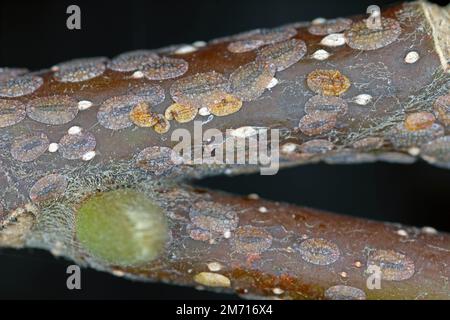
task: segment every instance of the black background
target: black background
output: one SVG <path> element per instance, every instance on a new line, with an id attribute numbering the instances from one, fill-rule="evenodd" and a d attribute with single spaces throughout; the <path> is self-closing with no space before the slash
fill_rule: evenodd
<path id="1" fill-rule="evenodd" d="M 0 66 L 26 67 L 32 70 L 47 68 L 58 62 L 75 58 L 94 56 L 113 56 L 125 51 L 144 48 L 155 48 L 177 43 L 191 43 L 198 40 L 206 40 L 260 27 L 273 27 L 290 22 L 310 20 L 320 16 L 327 18 L 364 13 L 368 5 L 375 4 L 382 6 L 394 1 L 355 0 L 351 1 L 322 0 L 308 1 L 281 0 L 201 1 L 49 1 L 1 1 L 0 6 Z M 200 181 L 200 185 L 241 194 L 257 193 L 265 198 L 328 210 L 340 213 L 419 226 L 429 225 L 444 231 L 450 231 L 450 172 L 429 166 L 422 162 L 409 166 L 382 164 L 343 166 L 311 165 L 282 171 L 275 176 L 261 176 L 219 177 Z M 192 289 L 166 285 L 145 283 L 136 283 L 91 270 L 82 270 L 82 291 L 70 291 L 66 289 L 66 267 L 71 263 L 61 259 L 55 259 L 48 254 L 37 250 L 24 250 L 20 251 L 0 249 L 0 298 L 89 298 L 139 298 L 162 299 L 229 298 L 229 296 L 196 291 Z M 71 31 L 66 28 L 66 7 L 74 3 L 81 7 L 82 30 Z M 448 1 L 434 1 L 444 5 Z"/>

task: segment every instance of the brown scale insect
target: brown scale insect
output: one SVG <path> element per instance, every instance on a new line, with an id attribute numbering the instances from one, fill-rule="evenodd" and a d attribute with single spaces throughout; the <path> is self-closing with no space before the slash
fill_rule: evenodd
<path id="1" fill-rule="evenodd" d="M 251 36 L 250 35 L 249 39 L 256 40 L 260 40 L 264 42 L 264 44 L 272 44 L 287 40 L 293 37 L 297 34 L 297 32 L 294 28 L 284 27 L 279 27 L 281 28 L 263 29 L 258 29 L 258 31 Z"/>
<path id="2" fill-rule="evenodd" d="M 313 23 L 310 27 L 309 25 L 308 30 L 311 34 L 315 35 L 322 36 L 334 33 L 340 33 L 350 28 L 352 24 L 352 20 L 345 18 L 336 18 L 338 19 L 334 19 L 328 20 L 322 23 Z"/>
<path id="3" fill-rule="evenodd" d="M 110 98 L 102 103 L 97 114 L 97 118 L 100 124 L 104 127 L 108 129 L 114 130 L 118 130 L 123 129 L 129 127 L 133 124 L 130 119 L 129 115 L 132 109 L 140 102 L 145 99 L 137 96 L 127 95 Z"/>
<path id="4" fill-rule="evenodd" d="M 368 137 L 357 141 L 353 144 L 353 148 L 361 150 L 365 150 L 367 151 L 372 150 L 376 150 L 380 148 L 384 145 L 384 140 L 383 138 L 375 137 Z"/>
<path id="5" fill-rule="evenodd" d="M 153 174 L 158 176 L 169 172 L 173 169 L 175 165 L 180 164 L 182 159 L 178 157 L 170 148 L 154 146 L 143 149 L 136 157 L 136 166 Z"/>
<path id="6" fill-rule="evenodd" d="M 305 112 L 309 114 L 316 112 L 326 112 L 335 113 L 340 115 L 344 115 L 347 113 L 348 107 L 347 103 L 342 99 L 338 97 L 332 96 L 324 96 L 318 95 L 314 96 L 307 101 L 305 105 Z"/>
<path id="7" fill-rule="evenodd" d="M 237 252 L 244 254 L 260 254 L 269 249 L 272 245 L 272 237 L 270 233 L 263 229 L 251 226 L 244 226 L 236 229 L 233 236 L 232 241 L 233 249 Z"/>
<path id="8" fill-rule="evenodd" d="M 156 113 L 151 112 L 151 108 L 149 104 L 145 102 L 139 102 L 131 111 L 129 116 L 131 121 L 137 126 L 140 127 L 152 127 L 158 122 L 158 118 Z"/>
<path id="9" fill-rule="evenodd" d="M 221 116 L 225 116 L 238 112 L 241 108 L 243 103 L 242 100 L 238 99 L 239 98 L 232 96 L 234 95 L 228 95 L 218 103 L 210 107 L 209 110 L 213 115 L 221 117 Z"/>
<path id="10" fill-rule="evenodd" d="M 437 117 L 440 122 L 441 122 L 446 126 L 450 126 L 450 94 L 442 96 L 440 96 L 434 103 L 434 110 Z"/>
<path id="11" fill-rule="evenodd" d="M 307 80 L 307 84 L 310 89 L 314 92 L 321 95 L 332 96 L 338 96 L 344 93 L 350 88 L 351 84 L 349 79 L 338 70 L 320 70 L 320 69 L 312 72 L 308 75 Z"/>
<path id="12" fill-rule="evenodd" d="M 371 252 L 368 259 L 367 264 L 368 267 L 373 266 L 378 266 L 381 270 L 381 275 L 383 280 L 392 281 L 399 281 L 406 280 L 410 278 L 414 275 L 415 271 L 415 267 L 414 263 L 410 258 L 403 254 L 392 250 L 376 250 Z"/>
<path id="13" fill-rule="evenodd" d="M 76 134 L 68 134 L 62 137 L 59 143 L 59 151 L 65 159 L 73 160 L 82 158 L 84 154 L 95 149 L 96 145 L 96 141 L 94 136 L 90 133 L 84 130 Z"/>
<path id="14" fill-rule="evenodd" d="M 89 58 L 77 59 L 62 63 L 59 64 L 54 67 L 55 72 L 54 76 L 58 81 L 62 82 L 75 83 L 89 80 L 97 77 L 103 74 L 106 69 L 105 63 L 106 63 L 108 59 L 103 57 L 96 57 L 94 58 Z"/>
<path id="15" fill-rule="evenodd" d="M 13 143 L 11 147 L 11 154 L 13 158 L 19 161 L 24 162 L 30 162 L 35 160 L 43 154 L 47 150 L 49 143 L 48 137 L 45 134 L 41 133 L 42 134 L 24 135 L 16 139 Z"/>
<path id="16" fill-rule="evenodd" d="M 64 96 L 56 95 L 54 96 L 42 97 L 31 100 L 26 107 L 28 117 L 41 123 L 53 125 L 59 125 L 67 123 L 73 120 L 78 113 L 77 101 L 69 96 Z"/>
<path id="17" fill-rule="evenodd" d="M 361 21 L 353 24 L 351 28 L 345 32 L 347 43 L 351 48 L 359 50 L 375 50 L 387 46 L 397 40 L 402 31 L 400 25 L 396 20 L 389 18 L 382 18 L 381 23 L 382 27 L 378 29 L 373 28 L 371 29 L 367 27 L 366 21 Z"/>
<path id="18" fill-rule="evenodd" d="M 337 115 L 333 113 L 323 112 L 313 112 L 315 113 L 305 115 L 299 122 L 299 128 L 301 132 L 308 136 L 314 136 L 323 134 L 328 132 L 334 128 L 336 124 L 337 120 Z"/>
<path id="19" fill-rule="evenodd" d="M 317 140 L 311 140 L 302 144 L 299 146 L 299 150 L 303 153 L 308 154 L 324 154 L 334 149 L 335 145 L 327 140 L 319 139 L 315 139 Z"/>
<path id="20" fill-rule="evenodd" d="M 9 78 L 6 80 L 0 81 L 0 97 L 10 97 L 8 98 L 18 97 L 30 94 L 34 92 L 42 86 L 44 82 L 43 78 L 36 76 L 29 75 L 20 76 L 15 78 Z"/>
<path id="21" fill-rule="evenodd" d="M 223 75 L 214 71 L 202 73 L 176 80 L 172 85 L 170 89 L 170 93 L 174 101 L 183 105 L 189 105 L 197 108 L 208 107 L 217 103 L 224 98 L 229 90 L 229 82 Z"/>
<path id="22" fill-rule="evenodd" d="M 158 59 L 159 59 L 159 55 L 149 50 L 137 50 L 135 51 L 127 52 L 119 55 L 108 62 L 107 67 L 112 70 L 122 72 L 129 72 L 134 71 L 139 69 L 143 66 Z"/>
<path id="23" fill-rule="evenodd" d="M 412 131 L 424 130 L 432 126 L 435 121 L 435 119 L 434 115 L 428 112 L 417 112 L 419 113 L 414 113 L 410 114 L 406 117 L 404 125 L 407 130 Z"/>
<path id="24" fill-rule="evenodd" d="M 56 198 L 62 195 L 66 189 L 68 184 L 67 180 L 64 176 L 57 174 L 50 174 L 38 180 L 31 188 L 29 194 L 30 199 L 34 202 L 38 202 L 45 201 Z"/>
<path id="25" fill-rule="evenodd" d="M 174 104 L 173 104 L 167 108 L 164 115 L 167 120 L 171 120 L 175 119 L 177 122 L 182 123 L 186 123 L 191 121 L 194 120 L 198 113 L 198 109 L 194 107 L 187 105 L 183 105 L 176 103 Z"/>
<path id="26" fill-rule="evenodd" d="M 202 229 L 194 228 L 192 227 L 194 226 L 188 226 L 187 229 L 188 233 L 190 238 L 194 240 L 199 241 L 205 242 L 210 240 L 213 238 L 214 238 L 210 232 Z"/>
<path id="27" fill-rule="evenodd" d="M 260 60 L 268 64 L 272 64 L 276 66 L 277 71 L 282 71 L 288 68 L 302 59 L 305 55 L 307 50 L 305 42 L 301 40 L 295 39 L 288 40 L 268 46 L 264 47 L 258 51 L 257 56 L 257 60 Z"/>
<path id="28" fill-rule="evenodd" d="M 8 127 L 16 124 L 22 121 L 26 116 L 26 109 L 24 104 L 18 101 L 10 100 L 6 100 L 0 99 L 0 128 Z"/>
<path id="29" fill-rule="evenodd" d="M 326 299 L 331 300 L 366 300 L 366 295 L 363 290 L 354 287 L 343 285 L 337 285 L 327 289 L 324 294 Z"/>
<path id="30" fill-rule="evenodd" d="M 418 147 L 425 143 L 436 139 L 444 135 L 444 128 L 440 125 L 436 123 L 433 124 L 427 128 L 421 130 L 411 131 L 406 128 L 404 123 L 400 123 L 393 128 L 388 132 L 387 137 L 396 148 Z"/>
<path id="31" fill-rule="evenodd" d="M 244 101 L 251 101 L 260 97 L 274 77 L 277 68 L 272 64 L 264 63 L 260 61 L 255 61 L 239 67 L 230 76 L 231 90 L 234 95 Z"/>
<path id="32" fill-rule="evenodd" d="M 128 90 L 127 95 L 136 95 L 142 100 L 147 103 L 151 106 L 156 106 L 162 103 L 165 99 L 165 91 L 161 86 L 153 84 L 145 84 L 143 85 L 139 85 L 132 88 Z"/>
<path id="33" fill-rule="evenodd" d="M 163 80 L 175 78 L 180 77 L 188 71 L 188 63 L 182 59 L 164 57 L 159 59 L 154 60 L 144 65 L 141 70 L 146 78 L 150 80 Z"/>
<path id="34" fill-rule="evenodd" d="M 195 208 L 192 208 L 189 213 L 189 216 L 192 223 L 196 228 L 210 232 L 211 234 L 222 235 L 226 232 L 234 231 L 238 227 L 239 219 L 235 212 L 225 207 L 218 207 L 216 204 L 203 201 L 196 204 Z"/>
<path id="35" fill-rule="evenodd" d="M 319 238 L 313 238 L 304 241 L 300 243 L 296 249 L 297 249 L 303 259 L 304 260 L 312 264 L 319 265 L 323 266 L 332 264 L 336 262 L 340 257 L 340 253 L 339 249 L 336 244 L 328 240 Z"/>

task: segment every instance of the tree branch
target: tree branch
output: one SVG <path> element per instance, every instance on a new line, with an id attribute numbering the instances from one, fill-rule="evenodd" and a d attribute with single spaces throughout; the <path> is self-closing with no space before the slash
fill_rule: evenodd
<path id="1" fill-rule="evenodd" d="M 172 155 L 177 142 L 169 138 L 178 128 L 195 136 L 193 119 L 200 119 L 202 129 L 234 130 L 231 137 L 248 137 L 265 129 L 280 129 L 281 166 L 289 166 L 320 161 L 331 163 L 354 163 L 376 161 L 412 162 L 419 157 L 444 168 L 450 168 L 448 45 L 448 8 L 439 8 L 424 2 L 395 5 L 382 12 L 381 26 L 369 27 L 363 16 L 309 24 L 295 24 L 276 29 L 255 31 L 212 41 L 207 45 L 185 45 L 122 55 L 111 60 L 99 58 L 61 63 L 50 69 L 26 74 L 10 69 L 0 69 L 0 171 L 0 246 L 44 248 L 82 264 L 131 278 L 198 286 L 238 293 L 245 297 L 356 299 L 449 299 L 450 236 L 429 228 L 419 229 L 366 221 L 255 199 L 244 199 L 210 191 L 195 190 L 187 184 L 191 179 L 220 174 L 237 174 L 259 170 L 258 165 L 196 163 L 196 159 L 179 163 Z M 194 141 L 193 146 L 210 152 L 220 150 L 210 141 Z M 368 289 L 372 285 L 376 286 L 381 279 L 381 289 Z"/>

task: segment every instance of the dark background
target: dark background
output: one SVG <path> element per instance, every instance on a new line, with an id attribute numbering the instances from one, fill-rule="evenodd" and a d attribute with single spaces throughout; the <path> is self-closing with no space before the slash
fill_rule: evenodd
<path id="1" fill-rule="evenodd" d="M 295 21 L 311 20 L 320 16 L 327 18 L 364 13 L 369 4 L 386 5 L 394 1 L 355 0 L 351 1 L 323 0 L 308 1 L 288 0 L 158 1 L 32 1 L 2 0 L 0 4 L 0 66 L 25 67 L 34 70 L 48 67 L 68 59 L 93 56 L 112 56 L 129 50 L 145 48 L 155 48 L 177 43 L 191 43 L 198 40 L 206 40 L 260 27 L 273 27 Z M 251 175 L 231 178 L 220 177 L 199 181 L 200 185 L 241 194 L 258 193 L 261 197 L 353 215 L 420 226 L 429 225 L 444 231 L 450 231 L 450 171 L 437 169 L 421 162 L 408 166 L 385 164 L 341 166 L 312 165 L 286 170 L 274 176 Z M 42 298 L 46 299 L 65 298 L 73 299 L 82 298 L 140 298 L 161 299 L 230 298 L 228 296 L 196 291 L 192 289 L 158 284 L 136 283 L 91 270 L 82 270 L 82 290 L 74 292 L 66 289 L 66 267 L 71 263 L 61 259 L 55 259 L 47 253 L 36 250 L 24 250 L 20 251 L 0 249 L 0 298 Z M 70 31 L 66 28 L 66 7 L 74 3 L 81 7 L 82 30 Z M 449 1 L 433 1 L 444 5 Z"/>

